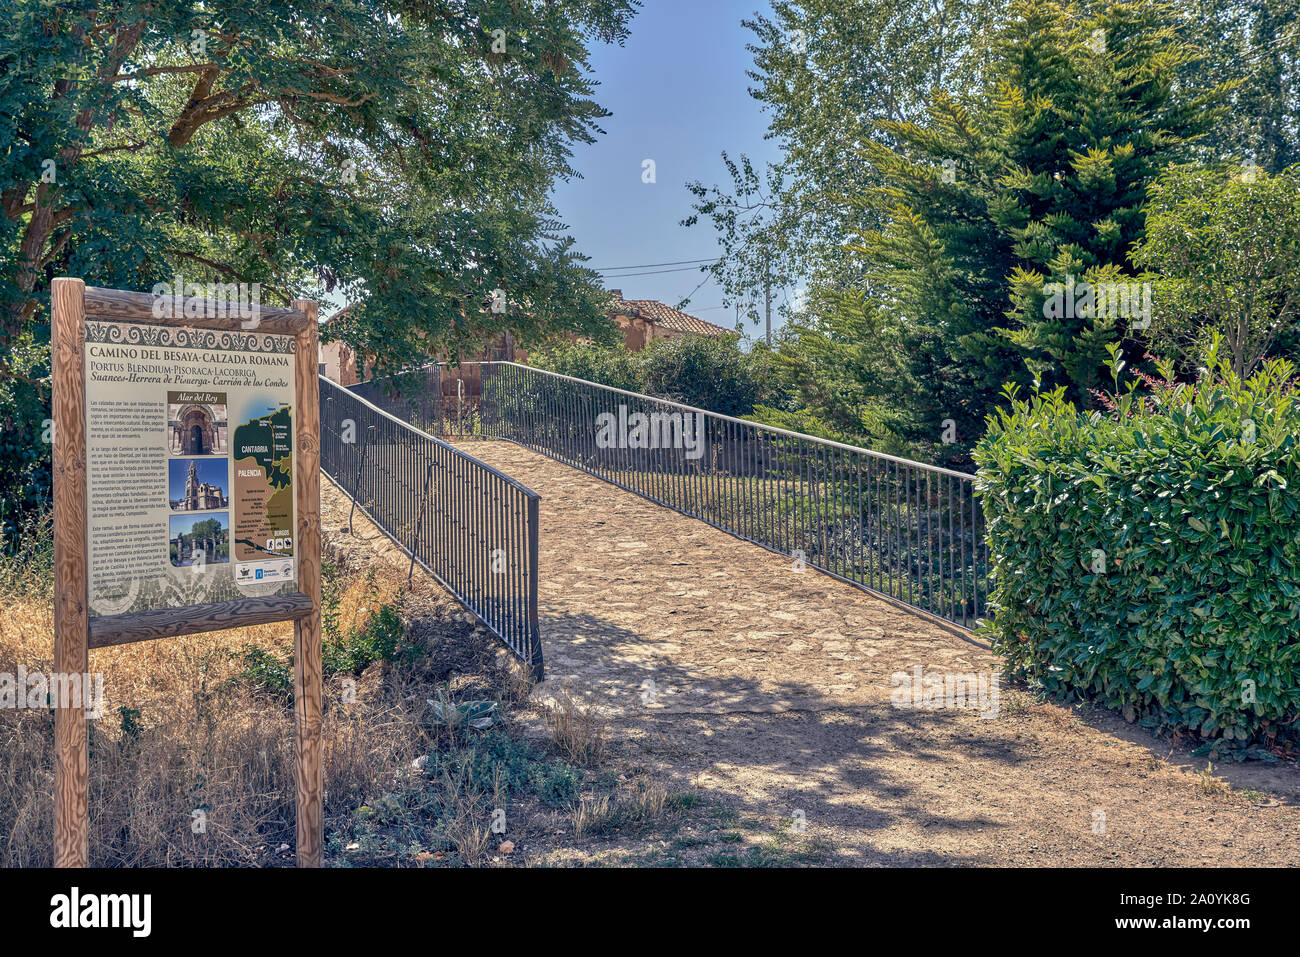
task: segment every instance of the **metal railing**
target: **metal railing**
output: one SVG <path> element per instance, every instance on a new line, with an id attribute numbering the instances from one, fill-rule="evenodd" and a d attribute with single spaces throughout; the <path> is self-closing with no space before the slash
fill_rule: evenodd
<path id="1" fill-rule="evenodd" d="M 741 538 L 810 565 L 871 592 L 954 625 L 971 629 L 985 613 L 988 590 L 988 563 L 981 510 L 975 500 L 972 475 L 755 423 L 510 362 L 483 362 L 451 367 L 435 364 L 397 378 L 352 387 L 431 432 L 449 436 L 508 439 Z"/>
<path id="2" fill-rule="evenodd" d="M 543 659 L 538 620 L 538 570 L 539 496 L 527 487 L 451 445 L 424 432 L 325 378 L 320 378 L 321 466 L 382 529 L 409 552 L 413 566 L 416 561 L 458 598 L 527 665 L 534 680 L 543 678 Z"/>

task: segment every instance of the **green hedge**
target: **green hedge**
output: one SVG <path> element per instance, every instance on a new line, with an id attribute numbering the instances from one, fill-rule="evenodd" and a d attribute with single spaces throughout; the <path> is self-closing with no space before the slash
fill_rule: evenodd
<path id="1" fill-rule="evenodd" d="M 1242 382 L 1212 357 L 1218 376 L 1188 387 L 1147 379 L 1148 388 L 1108 400 L 1111 412 L 1080 413 L 1059 391 L 1019 399 L 1009 390 L 1010 409 L 996 415 L 976 451 L 993 573 L 991 618 L 985 630 L 1013 676 L 1036 680 L 1052 695 L 1081 694 L 1157 731 L 1191 731 L 1213 753 L 1268 755 L 1295 750 L 1300 711 L 1300 469 L 1297 457 L 1300 411 L 1292 366 L 1279 360 Z"/>

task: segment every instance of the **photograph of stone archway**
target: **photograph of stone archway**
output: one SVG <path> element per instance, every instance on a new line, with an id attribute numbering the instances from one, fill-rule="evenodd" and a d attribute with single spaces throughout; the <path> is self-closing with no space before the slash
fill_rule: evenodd
<path id="1" fill-rule="evenodd" d="M 228 451 L 228 427 L 226 406 L 224 402 L 184 402 L 170 401 L 174 395 L 169 396 L 168 413 L 168 431 L 169 453 L 173 455 L 225 455 Z"/>

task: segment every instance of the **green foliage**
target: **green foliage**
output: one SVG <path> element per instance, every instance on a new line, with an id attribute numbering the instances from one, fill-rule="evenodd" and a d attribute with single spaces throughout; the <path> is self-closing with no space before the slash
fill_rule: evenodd
<path id="1" fill-rule="evenodd" d="M 332 641 L 327 641 L 323 647 L 323 666 L 325 675 L 342 674 L 359 675 L 370 665 L 378 661 L 394 659 L 405 632 L 405 627 L 401 617 L 400 606 L 382 604 L 376 608 L 362 627 L 356 628 Z"/>
<path id="2" fill-rule="evenodd" d="M 749 320 L 760 323 L 765 282 L 780 290 L 808 281 L 812 314 L 817 316 L 837 294 L 864 281 L 863 264 L 843 243 L 844 236 L 881 228 L 880 212 L 851 200 L 887 182 L 855 153 L 860 143 L 898 144 L 884 122 L 923 122 L 934 92 L 962 100 L 986 87 L 995 58 L 991 37 L 1015 14 L 1005 0 L 882 3 L 877 0 L 775 0 L 770 11 L 742 21 L 754 33 L 751 93 L 770 118 L 768 136 L 782 143 L 782 158 L 760 169 L 746 156 L 721 156 L 728 177 L 723 185 L 687 184 L 695 200 L 687 225 L 707 220 L 714 228 L 725 255 L 708 269 L 723 287 L 728 302 L 744 304 Z M 1267 171 L 1277 172 L 1300 159 L 1300 0 L 1174 0 L 1159 8 L 1159 21 L 1205 55 L 1177 67 L 1178 84 L 1189 98 L 1232 84 L 1234 109 L 1220 116 L 1195 152 L 1207 158 L 1252 157 Z M 1066 7 L 1079 22 L 1109 5 L 1098 3 Z M 1076 127 L 1058 130 L 1063 139 L 1089 127 L 1091 115 Z M 777 309 L 798 319 L 790 301 L 778 296 Z M 1088 64 L 1099 58 L 1085 47 L 1075 61 Z"/>
<path id="3" fill-rule="evenodd" d="M 1277 173 L 1300 160 L 1300 43 L 1300 0 L 1180 0 L 1173 4 L 1180 32 L 1205 52 L 1204 60 L 1184 67 L 1179 82 L 1194 90 L 1208 90 L 1221 83 L 1234 83 L 1233 109 L 1201 143 L 1203 155 L 1211 160 L 1229 157 L 1254 160 L 1265 172 Z"/>
<path id="4" fill-rule="evenodd" d="M 499 787 L 507 791 L 522 791 L 527 789 L 537 767 L 539 756 L 528 742 L 514 740 L 502 729 L 494 728 L 481 735 L 466 739 L 456 739 L 463 745 L 445 750 L 435 750 L 429 756 L 423 772 L 429 779 L 436 779 L 446 774 L 454 778 L 464 777 L 476 791 L 491 793 Z"/>
<path id="5" fill-rule="evenodd" d="M 400 599 L 393 603 L 380 602 L 378 583 L 373 569 L 366 572 L 364 598 L 368 614 L 360 625 L 344 627 L 341 622 L 340 608 L 345 573 L 338 565 L 328 561 L 322 563 L 322 668 L 324 677 L 359 675 L 376 662 L 393 660 L 403 651 L 406 628 L 402 615 Z M 291 703 L 293 698 L 293 655 L 284 659 L 255 645 L 246 644 L 231 654 L 243 667 L 234 680 Z M 406 644 L 408 656 L 415 650 Z"/>
<path id="6" fill-rule="evenodd" d="M 805 409 L 791 410 L 765 405 L 756 405 L 750 414 L 744 417 L 752 421 L 799 433 L 842 442 L 851 442 L 853 438 L 840 432 L 813 413 Z"/>
<path id="7" fill-rule="evenodd" d="M 0 553 L 0 597 L 19 596 L 43 600 L 52 600 L 54 583 L 53 566 L 53 532 L 52 511 L 30 513 Z"/>
<path id="8" fill-rule="evenodd" d="M 380 601 L 380 585 L 372 567 L 364 574 L 364 602 L 370 613 L 360 627 L 343 628 L 339 605 L 343 599 L 344 570 L 332 562 L 324 562 L 321 567 L 321 628 L 322 636 L 321 663 L 326 675 L 359 675 L 375 662 L 393 660 L 406 633 L 406 624 L 402 619 L 402 602 L 388 603 Z"/>
<path id="9" fill-rule="evenodd" d="M 778 282 L 808 280 L 808 297 L 777 351 L 779 382 L 794 397 L 782 406 L 800 408 L 865 444 L 909 447 L 910 454 L 963 468 L 1005 381 L 1063 384 L 1081 402 L 1103 379 L 1107 344 L 1120 337 L 1130 362 L 1146 350 L 1141 326 L 1125 314 L 1047 315 L 1044 285 L 1064 281 L 1119 282 L 1138 279 L 1126 253 L 1142 235 L 1147 186 L 1169 162 L 1251 155 L 1273 171 L 1297 148 L 1295 71 L 1300 31 L 1293 31 L 1299 0 L 1255 2 L 989 3 L 904 7 L 861 0 L 787 0 L 754 21 L 755 97 L 768 107 L 785 156 L 767 172 L 728 160 L 731 189 L 690 184 L 697 201 L 691 221 L 711 218 L 724 245 L 725 258 L 712 267 L 732 300 L 758 304 L 769 269 Z M 939 442 L 948 419 L 956 425 L 957 443 Z"/>
<path id="10" fill-rule="evenodd" d="M 257 283 L 266 305 L 325 295 L 350 307 L 325 332 L 375 359 L 379 373 L 423 361 L 432 352 L 461 353 L 510 328 L 520 340 L 599 326 L 603 294 L 558 222 L 548 195 L 557 180 L 570 176 L 573 145 L 593 142 L 605 111 L 594 101 L 588 44 L 624 41 L 636 0 L 339 0 L 323 6 L 276 0 L 247 5 L 145 0 L 9 0 L 0 37 L 0 381 L 0 414 L 9 420 L 0 450 L 6 522 L 16 504 L 48 495 L 44 452 L 25 432 L 50 397 L 45 375 L 50 279 L 71 274 L 95 285 L 148 290 L 181 274 L 187 283 Z M 486 308 L 494 289 L 504 289 L 509 308 L 500 315 Z"/>
<path id="11" fill-rule="evenodd" d="M 765 392 L 769 366 L 764 349 L 756 349 L 746 354 L 738 348 L 739 336 L 680 336 L 652 341 L 642 353 L 646 393 L 724 415 L 741 416 L 749 414 Z"/>
<path id="12" fill-rule="evenodd" d="M 909 217 L 867 245 L 892 257 L 892 267 L 918 318 L 919 332 L 935 334 L 944 320 L 953 325 L 931 357 L 952 386 L 937 411 L 957 409 L 958 433 L 975 437 L 1003 382 L 1018 377 L 1012 366 L 1022 355 L 1044 386 L 1065 385 L 1073 399 L 1083 399 L 1104 377 L 1106 343 L 1129 330 L 1117 316 L 1101 309 L 1057 316 L 1044 307 L 1048 282 L 1119 280 L 1128 271 L 1127 250 L 1140 234 L 1146 188 L 1163 166 L 1183 155 L 1191 141 L 1214 124 L 1223 90 L 1201 99 L 1179 96 L 1175 76 L 1196 54 L 1173 33 L 1161 4 L 1144 1 L 1111 5 L 1092 17 L 1079 18 L 1057 4 L 1015 5 L 1017 16 L 997 37 L 986 113 L 972 113 L 940 99 L 931 129 L 899 130 L 933 164 L 945 156 L 957 161 L 955 180 L 931 200 L 910 203 Z M 882 156 L 898 176 L 906 176 L 906 160 Z M 927 273 L 913 281 L 897 272 L 911 263 Z M 916 196 L 924 174 L 916 170 L 909 191 Z M 1141 355 L 1140 346 L 1130 342 L 1125 351 L 1130 361 Z"/>
<path id="13" fill-rule="evenodd" d="M 931 460 L 947 460 L 959 445 L 931 449 L 914 433 L 910 440 L 899 435 L 911 413 L 893 404 L 899 394 L 924 395 L 924 391 L 912 377 L 914 371 L 903 348 L 902 327 L 897 317 L 881 307 L 863 292 L 822 297 L 829 312 L 823 320 L 811 315 L 787 328 L 772 356 L 777 383 L 786 397 L 783 407 L 792 413 L 807 413 L 810 424 L 824 423 L 829 431 L 811 433 L 903 456 Z M 937 432 L 929 446 L 939 445 Z"/>
<path id="14" fill-rule="evenodd" d="M 457 738 L 458 746 L 431 752 L 424 768 L 425 777 L 435 780 L 443 777 L 464 780 L 473 790 L 487 794 L 503 792 L 532 792 L 547 806 L 558 808 L 570 807 L 576 800 L 584 777 L 583 770 L 559 760 L 549 759 L 526 741 L 513 738 L 502 728 L 494 728 L 472 738 Z"/>
<path id="15" fill-rule="evenodd" d="M 1015 3 L 993 42 L 993 58 L 978 96 L 968 104 L 938 93 L 925 124 L 887 124 L 902 146 L 869 145 L 868 154 L 890 185 L 866 195 L 864 202 L 891 213 L 888 227 L 863 237 L 861 252 L 873 264 L 870 307 L 890 312 L 877 348 L 900 350 L 909 365 L 888 405 L 901 411 L 893 424 L 907 438 L 934 441 L 945 419 L 953 419 L 963 450 L 979 435 L 1005 381 L 1024 381 L 1023 362 L 1045 386 L 1065 385 L 1072 399 L 1082 399 L 1103 380 L 1107 344 L 1127 329 L 1108 310 L 1082 310 L 1089 314 L 1057 315 L 1044 308 L 1048 283 L 1116 278 L 1130 270 L 1125 253 L 1141 231 L 1146 188 L 1164 164 L 1179 157 L 1218 115 L 1209 98 L 1181 96 L 1173 80 L 1195 53 L 1167 26 L 1165 7 L 1148 0 L 1110 5 L 1088 17 L 1071 5 Z"/>
<path id="16" fill-rule="evenodd" d="M 1239 754 L 1281 748 L 1300 710 L 1300 497 L 1300 403 L 1289 362 L 1274 360 L 1243 382 L 1219 356 L 1216 342 L 1209 360 L 1217 376 L 1191 385 L 1174 383 L 1171 364 L 1163 364 L 1164 382 L 1143 376 L 1151 388 L 1107 398 L 1112 414 L 1078 412 L 1061 387 L 1019 399 L 1009 389 L 1010 409 L 996 415 L 976 452 L 993 575 L 992 616 L 985 629 L 1013 675 L 1039 682 L 1049 694 L 1082 694 L 1154 729 L 1188 730 L 1216 750 Z M 1116 382 L 1123 365 L 1115 349 L 1112 369 Z"/>
<path id="17" fill-rule="evenodd" d="M 342 596 L 346 581 L 344 570 L 333 561 L 323 560 L 321 568 L 321 608 L 323 637 L 328 640 L 339 634 L 341 629 L 340 621 Z"/>
<path id="18" fill-rule="evenodd" d="M 756 348 L 747 353 L 739 348 L 739 336 L 682 336 L 652 341 L 643 351 L 630 352 L 620 343 L 582 342 L 553 346 L 531 358 L 532 364 L 539 368 L 633 392 L 647 394 L 726 415 L 747 416 L 771 390 L 770 360 L 765 349 Z"/>
<path id="19" fill-rule="evenodd" d="M 721 155 L 728 181 L 723 187 L 692 181 L 693 211 L 683 224 L 711 223 L 724 255 L 707 269 L 723 288 L 727 303 L 741 304 L 749 321 L 761 326 L 767 283 L 774 289 L 774 310 L 795 316 L 794 303 L 778 291 L 809 282 L 812 288 L 841 289 L 862 278 L 861 265 L 843 243 L 844 236 L 880 226 L 879 218 L 850 199 L 882 183 L 879 174 L 857 156 L 858 144 L 880 136 L 879 122 L 919 119 L 933 89 L 956 93 L 971 86 L 987 47 L 982 38 L 1004 0 L 907 0 L 885 3 L 878 0 L 774 0 L 769 9 L 741 21 L 754 35 L 751 94 L 770 118 L 768 137 L 782 143 L 781 160 L 758 169 L 747 156 Z"/>
<path id="20" fill-rule="evenodd" d="M 255 690 L 288 704 L 293 701 L 293 675 L 292 654 L 287 661 L 256 645 L 246 644 L 231 654 L 243 666 L 235 680 Z"/>
<path id="21" fill-rule="evenodd" d="M 571 807 L 577 802 L 584 775 L 581 769 L 561 761 L 539 764 L 532 777 L 532 786 L 535 794 L 542 803 L 548 806 L 559 809 Z"/>
<path id="22" fill-rule="evenodd" d="M 608 338 L 593 342 L 568 342 L 551 345 L 530 356 L 530 364 L 542 369 L 629 391 L 639 392 L 644 390 L 644 376 L 639 354 L 628 351 L 619 338 Z"/>
<path id="23" fill-rule="evenodd" d="M 35 342 L 31 335 L 24 335 L 11 345 L 7 365 L 0 361 L 0 552 L 17 547 L 20 530 L 37 517 L 49 505 L 51 494 L 52 429 L 50 423 L 50 373 L 48 345 Z"/>
<path id="24" fill-rule="evenodd" d="M 1151 187 L 1145 234 L 1132 254 L 1133 262 L 1156 272 L 1153 340 L 1176 355 L 1200 362 L 1214 333 L 1221 335 L 1239 377 L 1250 374 L 1279 340 L 1293 339 L 1300 300 L 1300 175 L 1293 169 L 1274 177 L 1261 170 L 1237 171 L 1230 178 L 1210 168 L 1185 166 L 1168 169 Z"/>

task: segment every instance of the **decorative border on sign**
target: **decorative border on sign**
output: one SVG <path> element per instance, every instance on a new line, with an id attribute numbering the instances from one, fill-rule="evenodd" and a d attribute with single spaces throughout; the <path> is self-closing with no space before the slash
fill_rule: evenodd
<path id="1" fill-rule="evenodd" d="M 255 352 L 290 355 L 295 353 L 296 340 L 293 336 L 248 332 L 153 326 L 142 324 L 87 320 L 85 341 L 89 343 L 185 349 L 195 349 L 240 352 Z"/>

